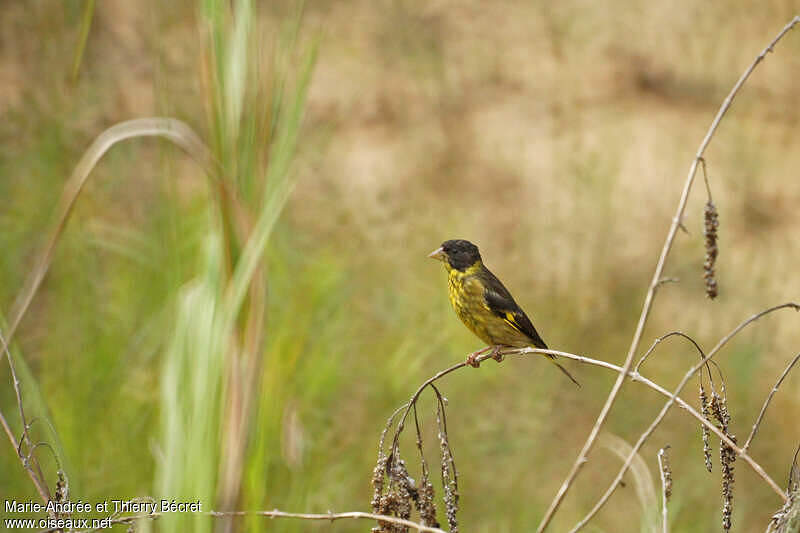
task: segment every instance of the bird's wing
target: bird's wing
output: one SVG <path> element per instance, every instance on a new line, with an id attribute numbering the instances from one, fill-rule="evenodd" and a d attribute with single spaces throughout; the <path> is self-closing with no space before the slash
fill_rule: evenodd
<path id="1" fill-rule="evenodd" d="M 498 278 L 486 268 L 482 276 L 485 283 L 484 298 L 489 309 L 495 314 L 506 321 L 509 325 L 529 338 L 534 346 L 538 348 L 547 349 L 546 345 L 523 310 L 518 306 L 509 292 Z"/>

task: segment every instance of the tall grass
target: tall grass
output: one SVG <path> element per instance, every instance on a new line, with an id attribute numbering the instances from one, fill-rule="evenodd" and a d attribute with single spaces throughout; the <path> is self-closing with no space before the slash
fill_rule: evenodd
<path id="1" fill-rule="evenodd" d="M 246 476 L 252 476 L 251 464 L 258 468 L 267 457 L 259 456 L 258 462 L 249 461 L 250 442 L 259 442 L 253 421 L 257 412 L 263 420 L 281 419 L 281 387 L 292 374 L 291 366 L 264 364 L 268 339 L 279 334 L 272 328 L 266 311 L 270 285 L 265 255 L 273 229 L 292 188 L 290 164 L 295 153 L 306 93 L 314 59 L 314 51 L 300 52 L 296 41 L 299 18 L 281 30 L 271 49 L 264 46 L 268 36 L 249 0 L 233 3 L 212 0 L 201 2 L 201 21 L 206 33 L 205 72 L 206 103 L 212 154 L 220 169 L 216 188 L 209 197 L 204 261 L 198 265 L 197 277 L 179 292 L 174 332 L 164 358 L 161 399 L 163 460 L 158 463 L 156 493 L 203 501 L 205 509 L 237 510 L 242 499 L 241 489 Z M 210 531 L 214 526 L 205 516 L 173 515 L 160 526 L 163 531 Z M 230 520 L 223 525 L 226 530 L 232 527 Z M 288 356 L 280 352 L 275 359 Z"/>
<path id="2" fill-rule="evenodd" d="M 155 494 L 180 500 L 200 500 L 207 511 L 213 508 L 233 509 L 239 503 L 255 398 L 264 392 L 263 358 L 266 346 L 267 271 L 264 260 L 269 239 L 292 188 L 290 172 L 314 58 L 314 49 L 300 51 L 296 41 L 299 16 L 273 40 L 272 55 L 263 71 L 266 34 L 251 2 L 244 0 L 231 7 L 227 2 L 202 2 L 199 7 L 206 40 L 205 65 L 210 153 L 179 122 L 136 120 L 110 128 L 87 150 L 65 187 L 50 235 L 17 298 L 8 332 L 12 336 L 32 302 L 63 238 L 66 224 L 87 181 L 101 157 L 111 146 L 126 139 L 144 135 L 161 135 L 176 141 L 206 165 L 211 190 L 191 232 L 168 243 L 178 248 L 196 243 L 191 276 L 166 302 L 167 310 L 158 315 L 169 324 L 161 372 L 161 439 L 156 445 Z M 166 516 L 159 529 L 209 531 L 214 525 L 206 518 L 177 514 Z M 41 426 L 50 422 L 29 372 L 20 364 L 25 385 L 25 400 L 32 404 Z M 100 238 L 97 244 L 105 244 L 130 258 L 140 258 L 129 245 L 120 247 Z M 169 279 L 183 279 L 183 261 L 166 261 L 162 267 L 176 270 Z M 85 399 L 72 398 L 77 404 L 91 406 L 98 389 L 87 386 Z M 276 386 L 287 378 L 276 365 L 268 379 Z M 84 47 L 88 28 L 85 22 L 80 47 Z M 70 429 L 68 420 L 62 417 L 57 423 Z M 59 447 L 52 446 L 57 456 L 64 456 Z M 81 316 L 94 316 L 87 308 Z M 167 253 L 173 260 L 182 255 Z M 180 227 L 172 218 L 173 230 Z M 47 440 L 58 441 L 57 434 Z"/>

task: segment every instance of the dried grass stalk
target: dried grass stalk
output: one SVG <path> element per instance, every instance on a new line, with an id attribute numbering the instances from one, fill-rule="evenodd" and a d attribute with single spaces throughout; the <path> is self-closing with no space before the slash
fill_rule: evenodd
<path id="1" fill-rule="evenodd" d="M 718 254 L 718 232 L 719 222 L 718 213 L 715 205 L 710 199 L 705 206 L 704 215 L 705 222 L 704 226 L 705 248 L 704 275 L 706 295 L 713 300 L 718 294 L 718 286 L 715 274 L 715 265 Z"/>

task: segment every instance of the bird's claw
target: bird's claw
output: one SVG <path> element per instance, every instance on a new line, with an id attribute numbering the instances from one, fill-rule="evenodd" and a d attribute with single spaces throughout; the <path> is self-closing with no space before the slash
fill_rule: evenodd
<path id="1" fill-rule="evenodd" d="M 495 346 L 490 346 L 472 353 L 466 359 L 466 364 L 475 368 L 479 368 L 481 360 L 478 358 L 491 349 L 491 352 L 487 355 L 499 363 L 503 361 L 505 356 L 500 351 L 506 346 L 500 345 Z"/>
<path id="2" fill-rule="evenodd" d="M 480 366 L 480 362 L 476 360 L 479 354 L 475 353 L 473 353 L 468 356 L 466 360 L 466 364 L 473 367 L 473 368 L 477 368 Z"/>
<path id="3" fill-rule="evenodd" d="M 480 362 L 477 358 L 493 347 L 489 346 L 484 348 L 476 351 L 470 354 L 466 359 L 466 364 L 474 368 L 478 368 L 480 366 Z"/>
<path id="4" fill-rule="evenodd" d="M 502 362 L 503 361 L 505 356 L 501 352 L 501 351 L 504 346 L 500 345 L 494 347 L 490 355 L 490 357 L 496 361 L 498 363 Z"/>

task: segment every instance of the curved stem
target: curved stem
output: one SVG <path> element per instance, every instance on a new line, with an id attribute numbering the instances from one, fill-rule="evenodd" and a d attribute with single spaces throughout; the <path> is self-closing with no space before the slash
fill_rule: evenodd
<path id="1" fill-rule="evenodd" d="M 769 308 L 753 315 L 736 326 L 730 333 L 723 337 L 711 351 L 697 364 L 692 367 L 685 375 L 659 413 L 651 424 L 640 437 L 629 456 L 604 494 L 592 509 L 571 531 L 575 532 L 582 528 L 599 510 L 605 504 L 616 489 L 634 457 L 644 442 L 653 432 L 663 419 L 673 404 L 677 400 L 677 396 L 691 377 L 701 368 L 735 336 L 747 326 L 762 317 L 777 310 L 788 308 L 798 310 L 800 307 L 794 301 Z M 775 481 L 770 478 L 759 464 L 752 460 L 744 449 L 739 447 L 705 418 L 699 415 L 703 424 L 711 430 L 724 442 L 739 456 L 743 458 L 785 502 L 787 498 L 786 494 Z"/>
<path id="2" fill-rule="evenodd" d="M 27 472 L 43 501 L 46 502 L 50 499 L 47 493 L 47 488 L 39 479 L 32 469 L 23 462 L 23 469 Z M 4 415 L 0 411 L 0 423 L 9 439 L 11 445 L 16 451 L 22 443 L 18 443 Z"/>
<path id="3" fill-rule="evenodd" d="M 391 464 L 394 459 L 394 455 L 396 451 L 399 437 L 402 432 L 409 413 L 416 403 L 420 395 L 426 387 L 430 385 L 439 379 L 452 372 L 466 366 L 466 362 L 461 362 L 446 369 L 439 372 L 427 380 L 421 385 L 410 399 L 404 412 L 398 424 L 393 440 L 387 465 L 387 469 L 391 468 Z"/>
<path id="4" fill-rule="evenodd" d="M 671 224 L 644 301 L 643 308 L 621 372 L 614 384 L 600 413 L 585 443 L 566 478 L 551 503 L 537 530 L 540 533 L 546 529 L 559 507 L 574 480 L 587 461 L 587 457 L 594 445 L 598 435 L 620 391 L 626 375 L 631 368 L 634 356 L 639 346 L 646 322 L 653 304 L 655 293 L 661 279 L 663 270 L 685 210 L 698 165 L 704 154 L 720 123 L 742 86 L 756 67 L 773 48 L 780 39 L 800 21 L 800 17 L 796 15 L 755 59 L 738 80 L 722 104 L 706 135 L 702 141 L 691 164 L 675 214 Z"/>
<path id="5" fill-rule="evenodd" d="M 639 373 L 641 368 L 641 367 L 648 357 L 655 349 L 659 343 L 673 336 L 678 336 L 687 340 L 692 344 L 698 352 L 701 360 L 702 360 L 705 355 L 698 343 L 691 337 L 680 331 L 673 331 L 656 338 L 655 340 L 645 354 L 638 361 L 634 368 L 634 372 Z M 714 384 L 712 375 L 708 363 L 705 366 L 707 371 L 712 389 L 713 391 Z M 702 384 L 702 368 L 701 370 L 701 386 Z M 713 361 L 710 362 L 715 364 Z"/>
<path id="6" fill-rule="evenodd" d="M 18 456 L 24 469 L 28 472 L 40 496 L 45 503 L 50 500 L 50 493 L 38 460 L 32 455 L 35 448 L 32 444 L 28 430 L 29 426 L 25 413 L 20 387 L 20 382 L 16 373 L 15 367 L 8 343 L 0 332 L 0 341 L 3 345 L 3 350 L 6 356 L 10 371 L 21 423 L 23 427 L 22 434 L 19 442 L 15 447 Z M 16 441 L 4 417 L 2 423 L 13 445 Z M 25 457 L 21 450 L 23 442 L 29 452 L 29 458 Z"/>
<path id="7" fill-rule="evenodd" d="M 763 405 L 748 437 L 742 449 L 746 451 L 749 447 L 761 423 L 767 409 L 773 397 L 788 374 L 800 358 L 800 353 L 798 353 L 786 367 L 769 393 Z"/>
<path id="8" fill-rule="evenodd" d="M 215 163 L 207 148 L 198 135 L 184 122 L 170 118 L 154 117 L 126 121 L 112 126 L 99 135 L 84 153 L 64 187 L 57 211 L 58 215 L 45 244 L 42 248 L 35 265 L 31 270 L 13 306 L 6 339 L 2 343 L 2 350 L 11 342 L 18 326 L 26 312 L 49 268 L 55 247 L 68 220 L 76 201 L 90 174 L 100 159 L 112 146 L 121 141 L 135 137 L 158 136 L 168 139 L 184 150 L 204 168 L 210 175 L 214 175 Z"/>
<path id="9" fill-rule="evenodd" d="M 668 399 L 669 407 L 674 402 L 696 419 L 730 447 L 740 457 L 785 501 L 787 497 L 782 489 L 746 451 L 739 447 L 710 421 L 703 416 L 676 393 L 672 393 L 663 387 L 638 373 L 629 370 L 626 374 L 633 382 L 640 383 L 652 389 Z M 599 360 L 579 355 L 554 350 L 533 348 L 524 348 L 500 352 L 503 355 L 546 354 L 555 355 L 575 360 L 580 362 L 613 370 L 619 373 L 623 372 L 623 367 Z M 649 431 L 634 448 L 621 469 L 626 471 L 641 445 L 653 431 Z M 687 380 L 707 361 L 703 360 L 690 370 L 683 378 Z M 606 502 L 618 483 L 615 478 L 614 489 L 610 489 L 592 515 Z M 661 413 L 654 423 L 653 429 L 658 425 L 663 417 Z M 623 477 L 619 475 L 619 480 Z"/>

